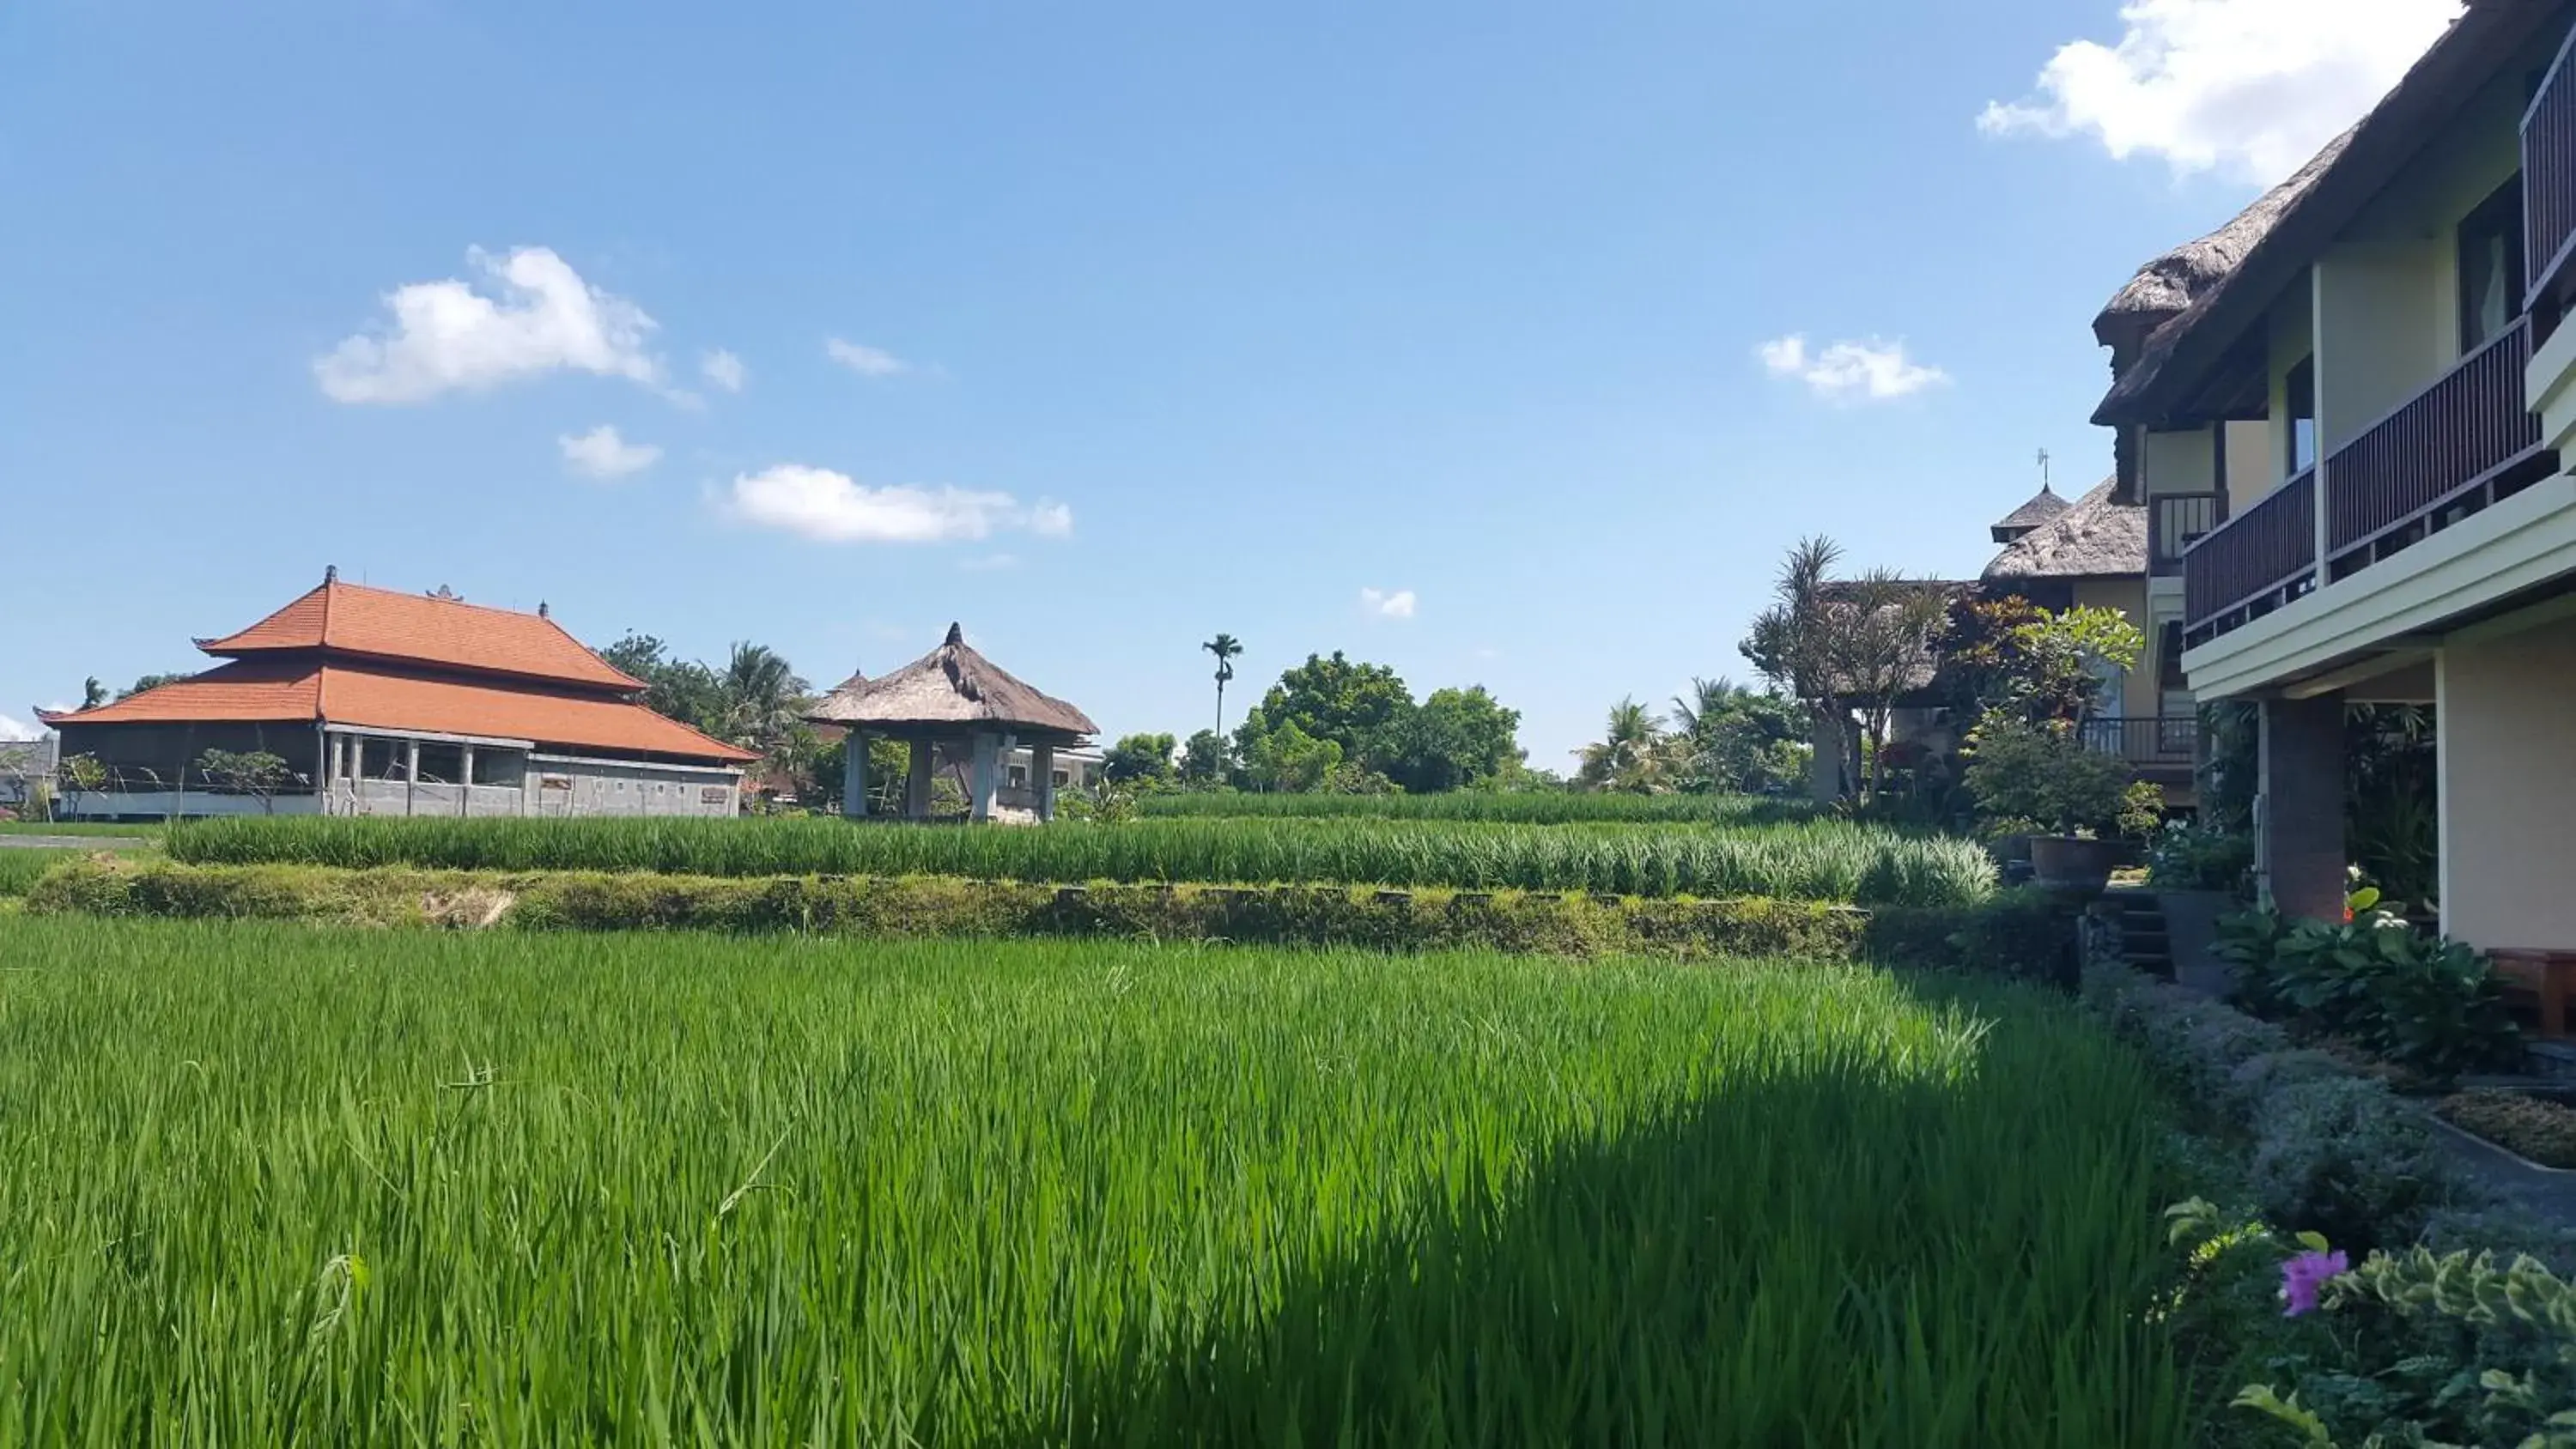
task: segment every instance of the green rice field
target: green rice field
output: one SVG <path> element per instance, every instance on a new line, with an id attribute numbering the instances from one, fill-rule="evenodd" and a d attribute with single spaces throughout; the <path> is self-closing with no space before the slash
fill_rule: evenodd
<path id="1" fill-rule="evenodd" d="M 1985 851 L 1971 842 L 1835 821 L 1759 826 L 1533 825 L 1351 819 L 1163 819 L 1040 828 L 973 828 L 827 819 L 508 819 L 295 817 L 191 821 L 172 828 L 166 845 L 173 858 L 190 863 L 285 863 L 513 870 L 646 870 L 705 875 L 914 874 L 1064 883 L 1089 881 L 1336 884 L 1776 898 L 1922 907 L 1974 903 L 1994 890 L 1994 868 Z"/>
<path id="2" fill-rule="evenodd" d="M 2149 1301 L 2163 1279 L 2157 1103 L 2137 1063 L 2055 1000 L 2004 986 L 1925 985 L 1843 968 L 1196 950 L 1103 944 L 897 945 L 679 937 L 574 938 L 26 919 L 0 923 L 0 1444 L 1076 1444 L 2185 1446 L 2201 1426 Z"/>
<path id="3" fill-rule="evenodd" d="M 82 854 L 76 849 L 10 848 L 0 850 L 0 899 L 24 896 L 38 877 L 57 863 Z"/>
<path id="4" fill-rule="evenodd" d="M 1536 824 L 1602 822 L 1647 823 L 1756 824 L 1813 819 L 1819 812 L 1808 801 L 1732 795 L 1647 795 L 1562 791 L 1464 791 L 1425 794 L 1361 795 L 1203 791 L 1146 794 L 1138 801 L 1140 812 L 1149 817 L 1224 818 L 1344 818 L 1450 820 Z"/>

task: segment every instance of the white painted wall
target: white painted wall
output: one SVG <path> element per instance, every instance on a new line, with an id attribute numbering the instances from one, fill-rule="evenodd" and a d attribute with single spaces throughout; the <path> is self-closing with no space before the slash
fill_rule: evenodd
<path id="1" fill-rule="evenodd" d="M 2576 861 L 2576 712 L 2576 620 L 2562 619 L 2488 642 L 2446 643 L 2436 661 L 2443 925 L 2447 932 L 2480 947 L 2576 950 L 2576 893 L 2568 870 Z"/>

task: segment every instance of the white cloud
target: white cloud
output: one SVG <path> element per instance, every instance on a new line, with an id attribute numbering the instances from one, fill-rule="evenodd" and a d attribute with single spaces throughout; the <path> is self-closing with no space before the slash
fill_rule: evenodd
<path id="1" fill-rule="evenodd" d="M 1838 401 L 1881 401 L 1904 397 L 1948 380 L 1947 374 L 1937 367 L 1916 363 L 1907 356 L 1904 342 L 1875 338 L 1834 342 L 1819 351 L 1811 351 L 1803 334 L 1792 334 L 1759 344 L 1757 356 L 1772 375 L 1802 380 L 1819 396 Z"/>
<path id="2" fill-rule="evenodd" d="M 42 734 L 35 726 L 5 714 L 0 714 L 0 741 L 28 741 L 40 738 Z"/>
<path id="3" fill-rule="evenodd" d="M 865 377 L 874 378 L 890 377 L 912 371 L 912 364 L 884 350 L 835 337 L 827 340 L 824 350 L 830 359 Z"/>
<path id="4" fill-rule="evenodd" d="M 550 249 L 525 246 L 499 259 L 476 247 L 467 253 L 488 291 L 458 279 L 408 284 L 384 296 L 391 326 L 376 333 L 351 336 L 312 365 L 323 393 L 342 403 L 400 404 L 424 401 L 452 390 L 477 390 L 562 369 L 625 378 L 658 389 L 662 384 L 661 362 L 644 349 L 655 322 L 633 302 L 592 287 Z"/>
<path id="5" fill-rule="evenodd" d="M 708 351 L 702 356 L 700 366 L 701 374 L 710 385 L 726 393 L 738 393 L 742 391 L 747 379 L 747 369 L 741 358 L 728 350 L 719 348 Z"/>
<path id="6" fill-rule="evenodd" d="M 1359 591 L 1359 600 L 1364 611 L 1377 616 L 1392 619 L 1411 619 L 1416 615 L 1417 597 L 1412 589 L 1403 589 L 1390 592 L 1372 587 L 1362 587 Z"/>
<path id="7" fill-rule="evenodd" d="M 2162 156 L 2177 174 L 2221 169 L 2241 180 L 2265 185 L 2286 177 L 2375 103 L 2461 12 L 2456 0 L 2131 0 L 2119 11 L 2125 30 L 2115 44 L 2080 39 L 2062 46 L 2041 69 L 2034 93 L 2023 101 L 1989 103 L 1977 121 L 1988 135 L 2093 136 L 2117 159 L 2142 154 Z"/>
<path id="8" fill-rule="evenodd" d="M 558 440 L 566 465 L 574 471 L 595 479 L 615 479 L 635 473 L 649 467 L 662 456 L 663 449 L 656 445 L 626 443 L 614 426 L 604 424 L 583 435 L 559 435 Z"/>
<path id="9" fill-rule="evenodd" d="M 912 485 L 869 486 L 836 471 L 797 464 L 781 464 L 756 473 L 736 476 L 724 500 L 725 509 L 739 519 L 832 543 L 919 543 L 983 540 L 1000 531 L 1021 530 L 1057 537 L 1071 530 L 1071 510 L 1057 503 L 1024 508 L 1010 493 Z"/>

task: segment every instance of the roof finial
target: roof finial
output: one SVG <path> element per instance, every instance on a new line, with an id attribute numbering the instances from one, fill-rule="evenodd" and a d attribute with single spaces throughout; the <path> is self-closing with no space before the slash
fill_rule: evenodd
<path id="1" fill-rule="evenodd" d="M 2037 461 L 2042 477 L 2043 492 L 2050 491 L 2050 455 L 2044 447 L 2037 451 Z"/>
<path id="2" fill-rule="evenodd" d="M 955 647 L 964 644 L 961 624 L 953 621 L 948 630 L 944 643 L 948 647 Z"/>
<path id="3" fill-rule="evenodd" d="M 325 585 L 336 583 L 338 576 L 336 564 L 326 565 L 324 581 Z"/>
<path id="4" fill-rule="evenodd" d="M 541 599 L 536 612 L 539 618 L 549 618 L 550 614 L 549 607 L 546 601 Z"/>

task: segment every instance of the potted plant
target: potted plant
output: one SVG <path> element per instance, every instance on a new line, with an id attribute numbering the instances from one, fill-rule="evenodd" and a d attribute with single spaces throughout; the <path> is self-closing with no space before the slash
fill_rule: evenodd
<path id="1" fill-rule="evenodd" d="M 2131 770 L 2119 757 L 2084 748 L 2071 727 L 2057 722 L 2033 723 L 1999 712 L 1986 715 L 1969 739 L 1966 784 L 1982 816 L 1991 819 L 2027 819 L 2043 826 L 2030 840 L 2033 875 L 2037 884 L 2073 893 L 2099 893 L 2128 850 L 2118 833 L 2125 810 L 2136 813 L 2130 800 Z"/>

